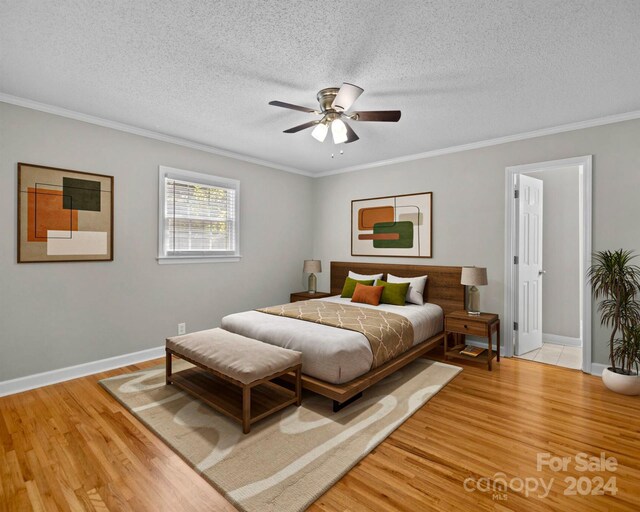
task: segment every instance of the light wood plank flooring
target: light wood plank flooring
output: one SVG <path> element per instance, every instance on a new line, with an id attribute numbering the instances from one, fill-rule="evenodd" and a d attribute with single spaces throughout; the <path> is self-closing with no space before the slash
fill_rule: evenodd
<path id="1" fill-rule="evenodd" d="M 524 360 L 504 359 L 491 374 L 484 366 L 458 361 L 466 369 L 343 478 L 311 507 L 312 511 L 429 510 L 538 510 L 587 511 L 640 510 L 640 397 L 623 397 L 604 390 L 599 379 L 576 371 Z M 101 388 L 98 379 L 162 363 L 158 360 L 72 381 L 0 399 L 0 510 L 220 511 L 235 510 L 220 495 Z M 502 471 L 508 480 L 514 477 L 556 479 L 547 498 L 526 497 L 524 491 L 514 490 L 493 497 L 492 493 L 464 491 L 463 484 L 467 478 L 491 477 Z M 536 471 L 536 454 L 541 452 L 574 457 L 579 451 L 598 456 L 602 450 L 619 462 L 616 473 L 577 473 L 574 461 L 565 472 Z M 563 496 L 565 476 L 616 476 L 617 496 Z"/>

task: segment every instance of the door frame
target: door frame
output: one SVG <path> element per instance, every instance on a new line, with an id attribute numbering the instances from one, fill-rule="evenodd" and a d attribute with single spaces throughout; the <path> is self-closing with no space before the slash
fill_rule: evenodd
<path id="1" fill-rule="evenodd" d="M 587 269 L 591 262 L 592 242 L 592 154 L 578 157 L 506 167 L 505 171 L 505 215 L 504 306 L 504 337 L 505 343 L 504 350 L 505 356 L 510 357 L 514 355 L 515 330 L 514 323 L 517 316 L 518 300 L 516 286 L 518 275 L 518 266 L 513 263 L 517 247 L 517 226 L 515 192 L 515 175 L 537 171 L 550 171 L 577 165 L 580 169 L 580 183 L 582 194 L 582 234 L 581 238 L 582 272 L 581 331 L 582 345 L 582 372 L 591 373 L 592 353 L 591 325 L 592 303 L 590 288 L 587 276 Z"/>

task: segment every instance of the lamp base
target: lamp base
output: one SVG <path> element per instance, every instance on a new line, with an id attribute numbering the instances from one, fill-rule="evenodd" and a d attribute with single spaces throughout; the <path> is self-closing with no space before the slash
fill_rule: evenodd
<path id="1" fill-rule="evenodd" d="M 308 293 L 312 294 L 316 293 L 317 287 L 317 277 L 312 272 L 309 276 L 308 281 Z"/>
<path id="2" fill-rule="evenodd" d="M 480 306 L 479 308 L 480 298 L 479 289 L 475 286 L 471 286 L 468 291 L 468 313 L 471 315 L 480 315 Z"/>

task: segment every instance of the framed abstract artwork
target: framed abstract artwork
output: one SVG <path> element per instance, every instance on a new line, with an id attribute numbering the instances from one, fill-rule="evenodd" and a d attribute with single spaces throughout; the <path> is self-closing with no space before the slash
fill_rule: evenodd
<path id="1" fill-rule="evenodd" d="M 41 262 L 113 261 L 113 177 L 104 175 L 29 164 L 18 163 L 18 263 Z"/>
<path id="2" fill-rule="evenodd" d="M 422 193 L 353 200 L 351 206 L 351 256 L 376 256 L 432 258 L 432 192 Z"/>

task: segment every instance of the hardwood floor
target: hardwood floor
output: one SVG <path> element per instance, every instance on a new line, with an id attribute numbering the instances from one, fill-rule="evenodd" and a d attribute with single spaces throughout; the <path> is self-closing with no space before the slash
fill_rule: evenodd
<path id="1" fill-rule="evenodd" d="M 311 511 L 430 510 L 539 510 L 586 511 L 640 510 L 640 397 L 625 397 L 606 391 L 598 378 L 575 371 L 522 360 L 504 359 L 489 373 L 484 365 L 455 361 L 449 363 L 464 366 L 464 371 L 346 475 L 311 507 Z M 234 510 L 221 495 L 96 384 L 101 378 L 163 363 L 158 360 L 6 397 L 0 399 L 0 511 L 45 510 L 217 511 Z M 616 477 L 617 496 L 564 496 L 566 476 L 583 478 L 583 488 L 595 477 Z M 577 472 L 575 456 L 580 452 L 599 457 L 601 452 L 618 460 L 616 472 Z M 514 486 L 503 494 L 465 490 L 484 477 L 493 478 L 499 471 Z M 536 470 L 537 454 L 546 452 L 554 456 L 572 457 L 566 471 Z M 555 480 L 547 497 L 538 498 L 541 488 L 527 496 L 513 478 Z"/>

